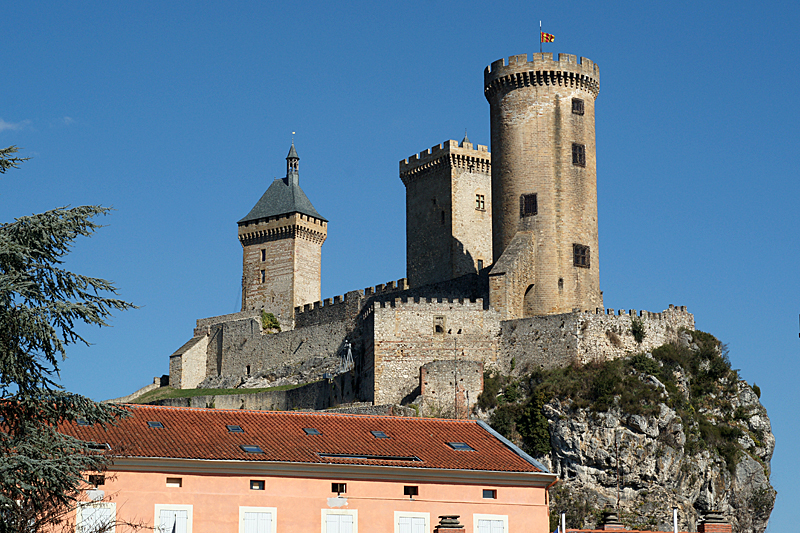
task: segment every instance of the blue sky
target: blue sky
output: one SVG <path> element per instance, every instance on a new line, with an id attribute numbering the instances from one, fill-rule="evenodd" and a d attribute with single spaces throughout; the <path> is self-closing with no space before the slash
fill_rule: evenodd
<path id="1" fill-rule="evenodd" d="M 168 355 L 190 338 L 195 319 L 239 311 L 241 258 L 235 223 L 253 206 L 274 177 L 283 176 L 292 130 L 300 157 L 300 183 L 319 212 L 331 222 L 323 252 L 322 298 L 405 276 L 404 189 L 398 177 L 398 161 L 448 139 L 461 139 L 466 127 L 473 142 L 489 145 L 488 105 L 482 94 L 483 68 L 498 58 L 538 51 L 538 22 L 557 39 L 544 50 L 592 58 L 602 70 L 596 113 L 601 284 L 607 307 L 659 311 L 671 304 L 688 306 L 699 327 L 729 344 L 731 361 L 746 381 L 760 385 L 777 440 L 772 480 L 780 495 L 768 531 L 787 531 L 797 527 L 792 505 L 800 500 L 797 471 L 800 284 L 797 205 L 800 188 L 795 160 L 800 77 L 796 36 L 800 9 L 794 2 L 563 2 L 511 3 L 463 0 L 458 2 L 216 2 L 14 2 L 4 7 L 4 80 L 0 87 L 0 146 L 19 145 L 32 160 L 0 179 L 0 221 L 65 205 L 100 204 L 115 208 L 95 237 L 78 241 L 66 264 L 72 270 L 114 280 L 122 297 L 142 307 L 116 316 L 112 328 L 82 330 L 94 346 L 70 349 L 61 374 L 64 387 L 99 400 L 128 394 L 168 371 Z"/>

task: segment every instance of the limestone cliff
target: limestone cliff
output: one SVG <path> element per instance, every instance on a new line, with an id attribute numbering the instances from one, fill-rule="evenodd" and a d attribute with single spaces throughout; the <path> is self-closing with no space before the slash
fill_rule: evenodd
<path id="1" fill-rule="evenodd" d="M 700 512 L 717 508 L 732 522 L 735 531 L 763 533 L 777 494 L 769 483 L 770 463 L 775 441 L 767 414 L 755 391 L 731 369 L 723 346 L 708 333 L 683 331 L 678 343 L 663 346 L 647 353 L 598 365 L 544 371 L 518 379 L 487 376 L 487 394 L 480 398 L 492 425 L 530 451 L 562 480 L 551 490 L 553 518 L 566 511 L 568 527 L 595 527 L 604 507 L 616 507 L 618 496 L 621 519 L 628 527 L 671 531 L 671 507 L 678 506 L 681 530 L 695 531 Z M 499 404 L 492 408 L 492 392 Z"/>

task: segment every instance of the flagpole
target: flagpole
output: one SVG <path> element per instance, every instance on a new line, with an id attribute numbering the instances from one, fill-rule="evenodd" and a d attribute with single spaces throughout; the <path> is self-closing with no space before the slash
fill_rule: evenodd
<path id="1" fill-rule="evenodd" d="M 542 22 L 540 19 L 540 55 L 542 52 Z"/>

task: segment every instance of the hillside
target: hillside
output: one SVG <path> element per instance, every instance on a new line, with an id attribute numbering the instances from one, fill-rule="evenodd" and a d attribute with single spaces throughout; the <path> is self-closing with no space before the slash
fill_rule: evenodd
<path id="1" fill-rule="evenodd" d="M 695 530 L 700 510 L 718 509 L 731 519 L 735 531 L 763 533 L 777 494 L 769 483 L 770 463 L 775 441 L 766 411 L 759 401 L 759 387 L 748 385 L 730 365 L 725 346 L 710 334 L 697 331 L 682 331 L 677 344 L 666 344 L 649 352 L 602 363 L 539 371 L 523 376 L 504 376 L 486 373 L 484 392 L 479 399 L 479 414 L 487 418 L 492 426 L 546 464 L 562 481 L 551 490 L 553 529 L 559 512 L 565 512 L 570 527 L 595 527 L 604 507 L 615 506 L 619 493 L 620 517 L 628 527 L 671 530 L 671 508 L 677 505 L 682 529 Z"/>

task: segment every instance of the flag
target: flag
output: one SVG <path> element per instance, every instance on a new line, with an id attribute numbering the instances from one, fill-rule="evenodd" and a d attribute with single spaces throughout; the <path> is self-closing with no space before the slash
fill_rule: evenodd
<path id="1" fill-rule="evenodd" d="M 539 42 L 545 43 L 554 42 L 555 38 L 553 34 L 546 33 L 544 32 L 540 32 L 541 34 L 541 41 Z"/>

